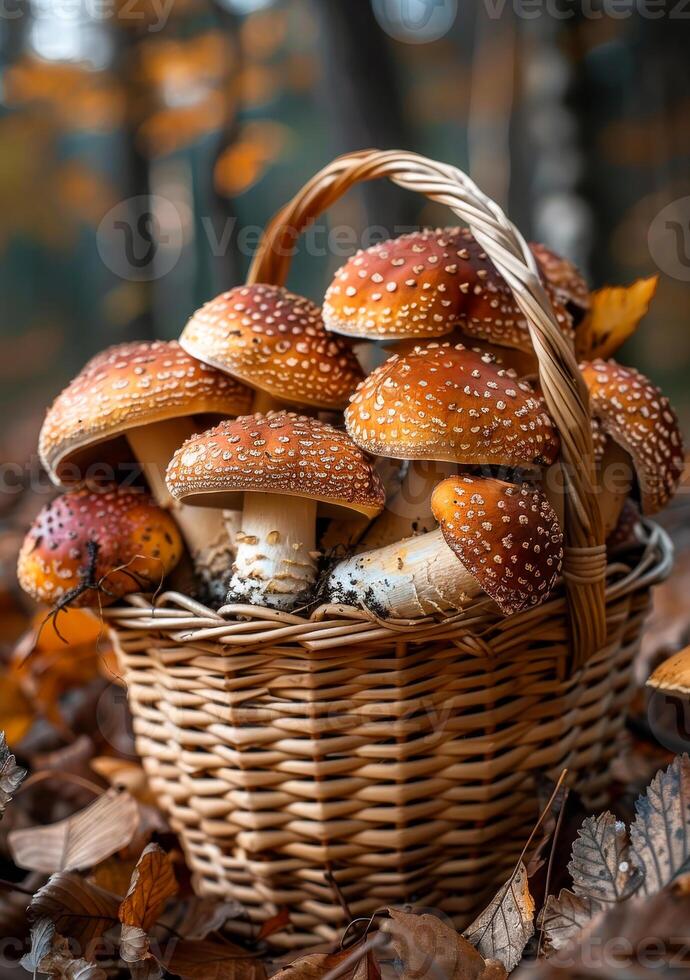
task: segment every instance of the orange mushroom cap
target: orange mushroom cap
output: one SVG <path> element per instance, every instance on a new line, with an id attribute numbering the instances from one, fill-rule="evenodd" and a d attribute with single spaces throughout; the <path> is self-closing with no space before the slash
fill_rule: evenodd
<path id="1" fill-rule="evenodd" d="M 90 588 L 74 598 L 74 606 L 108 605 L 126 594 L 156 589 L 179 561 L 183 550 L 180 534 L 172 517 L 156 505 L 146 493 L 115 487 L 98 491 L 73 490 L 47 504 L 39 513 L 24 540 L 18 560 L 18 579 L 23 589 L 36 600 L 52 605 L 80 586 L 88 570 L 91 548 L 96 545 L 93 582 L 101 584 L 102 589 Z"/>
<path id="2" fill-rule="evenodd" d="M 338 271 L 325 296 L 324 317 L 327 328 L 337 333 L 376 340 L 398 340 L 444 336 L 457 328 L 470 337 L 529 352 L 533 351 L 527 323 L 509 286 L 467 228 L 448 228 L 414 232 L 358 252 Z M 551 297 L 559 324 L 566 335 L 572 337 L 572 319 L 558 298 L 558 294 L 546 278 L 545 285 Z"/>
<path id="3" fill-rule="evenodd" d="M 651 381 L 635 369 L 623 366 L 613 361 L 597 360 L 581 364 L 582 374 L 589 390 L 592 414 L 599 419 L 602 429 L 630 455 L 638 479 L 642 514 L 652 515 L 665 507 L 674 495 L 684 468 L 684 451 L 678 419 L 669 401 Z"/>
<path id="4" fill-rule="evenodd" d="M 94 449 L 138 426 L 198 414 L 236 415 L 248 411 L 251 403 L 251 392 L 235 380 L 189 356 L 176 341 L 143 341 L 124 343 L 110 347 L 92 358 L 77 376 L 55 400 L 46 415 L 39 438 L 39 455 L 54 482 L 68 484 L 78 482 L 77 472 L 96 458 Z M 69 473 L 73 466 L 75 475 Z"/>
<path id="5" fill-rule="evenodd" d="M 554 252 L 545 245 L 538 243 L 530 243 L 529 247 L 537 260 L 546 280 L 553 289 L 561 304 L 579 316 L 588 310 L 591 304 L 590 291 L 587 283 L 579 269 L 570 261 Z"/>
<path id="6" fill-rule="evenodd" d="M 237 505 L 237 495 L 246 492 L 259 492 L 312 498 L 336 509 L 352 510 L 373 518 L 385 505 L 385 492 L 374 467 L 354 442 L 343 432 L 320 420 L 282 411 L 241 417 L 226 421 L 202 434 L 191 437 L 177 450 L 169 464 L 166 479 L 171 494 L 180 501 L 203 506 L 223 507 Z"/>
<path id="7" fill-rule="evenodd" d="M 395 355 L 374 370 L 357 389 L 345 414 L 346 428 L 356 443 L 369 452 L 394 458 L 448 461 L 471 465 L 489 464 L 514 467 L 554 462 L 558 452 L 559 438 L 546 410 L 543 399 L 525 382 L 518 381 L 514 372 L 501 368 L 491 355 L 459 345 L 432 343 L 403 356 Z"/>
<path id="8" fill-rule="evenodd" d="M 349 395 L 363 376 L 361 368 L 348 343 L 327 333 L 324 327 L 320 309 L 308 299 L 296 295 L 279 286 L 257 284 L 235 288 L 207 303 L 190 318 L 180 338 L 180 343 L 191 355 L 276 398 L 290 403 L 337 410 L 346 406 Z"/>
<path id="9" fill-rule="evenodd" d="M 560 571 L 563 557 L 563 535 L 555 513 L 543 494 L 532 486 L 509 484 L 496 479 L 468 476 L 456 476 L 442 481 L 434 490 L 431 500 L 432 511 L 441 528 L 445 541 L 487 594 L 494 600 L 505 615 L 511 615 L 543 602 L 552 591 Z"/>

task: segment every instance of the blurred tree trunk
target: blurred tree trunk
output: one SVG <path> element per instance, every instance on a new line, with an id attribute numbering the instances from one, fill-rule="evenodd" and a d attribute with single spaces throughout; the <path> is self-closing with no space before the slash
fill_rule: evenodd
<path id="1" fill-rule="evenodd" d="M 414 141 L 404 113 L 393 55 L 389 40 L 378 25 L 368 0 L 312 0 L 312 8 L 320 30 L 320 47 L 325 84 L 322 93 L 331 127 L 331 140 L 336 154 L 372 147 L 387 149 L 414 149 Z M 382 224 L 392 232 L 396 226 L 415 224 L 419 202 L 387 181 L 363 184 L 361 192 L 369 224 Z"/>

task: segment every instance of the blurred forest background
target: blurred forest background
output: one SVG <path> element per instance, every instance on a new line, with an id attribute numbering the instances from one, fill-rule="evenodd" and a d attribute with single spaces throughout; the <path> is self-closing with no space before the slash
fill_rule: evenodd
<path id="1" fill-rule="evenodd" d="M 687 16 L 644 16 L 632 3 L 625 16 L 613 16 L 594 5 L 582 13 L 563 0 L 568 16 L 521 14 L 515 3 L 438 0 L 83 0 L 5 0 L 0 16 L 0 291 L 3 307 L 0 354 L 4 427 L 0 433 L 0 460 L 29 469 L 44 406 L 94 351 L 123 339 L 176 336 L 194 307 L 242 279 L 259 229 L 308 176 L 340 152 L 372 145 L 410 148 L 466 168 L 531 238 L 544 241 L 579 262 L 596 286 L 661 272 L 659 293 L 628 357 L 669 391 L 689 425 L 690 305 L 690 71 Z M 357 245 L 421 223 L 450 223 L 449 213 L 380 183 L 351 193 L 327 218 L 330 227 L 355 229 L 335 255 L 316 234 L 294 261 L 292 287 L 319 299 L 330 274 Z"/>

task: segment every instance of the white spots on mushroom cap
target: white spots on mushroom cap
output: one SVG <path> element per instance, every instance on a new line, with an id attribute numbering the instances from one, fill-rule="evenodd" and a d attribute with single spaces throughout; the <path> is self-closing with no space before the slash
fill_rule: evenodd
<path id="1" fill-rule="evenodd" d="M 257 284 L 235 288 L 207 303 L 190 318 L 179 341 L 190 354 L 213 365 L 252 386 L 290 403 L 335 409 L 343 408 L 351 392 L 362 377 L 361 368 L 348 343 L 327 333 L 324 327 L 320 309 L 308 299 L 298 296 L 279 286 Z"/>
<path id="2" fill-rule="evenodd" d="M 518 306 L 509 287 L 467 228 L 447 228 L 414 232 L 358 252 L 336 273 L 324 300 L 324 319 L 328 329 L 341 334 L 365 338 L 408 339 L 442 337 L 457 328 L 469 336 L 532 352 L 532 346 L 525 318 Z M 559 323 L 566 334 L 572 336 L 571 316 L 558 301 L 557 294 L 547 280 L 546 284 Z M 380 304 L 383 294 L 388 299 L 387 307 Z"/>
<path id="3" fill-rule="evenodd" d="M 402 356 L 394 355 L 364 380 L 352 397 L 345 414 L 346 426 L 353 439 L 367 451 L 384 456 L 455 461 L 468 464 L 486 463 L 511 466 L 530 465 L 535 462 L 553 462 L 560 442 L 542 399 L 527 383 L 518 381 L 514 373 L 499 366 L 490 354 L 458 345 L 431 343 Z"/>
<path id="4" fill-rule="evenodd" d="M 563 557 L 563 535 L 554 511 L 542 493 L 531 485 L 515 485 L 491 478 L 468 476 L 447 478 L 437 486 L 432 496 L 432 510 L 446 541 L 465 567 L 477 580 L 484 591 L 494 599 L 505 615 L 511 615 L 542 602 L 549 596 L 557 580 Z"/>
<path id="5" fill-rule="evenodd" d="M 181 501 L 199 494 L 227 494 L 252 491 L 297 494 L 374 516 L 384 507 L 385 495 L 381 482 L 372 465 L 356 444 L 343 432 L 324 422 L 288 412 L 272 412 L 265 415 L 257 414 L 226 421 L 200 435 L 193 436 L 176 451 L 169 465 L 166 478 L 171 494 Z"/>
<path id="6" fill-rule="evenodd" d="M 60 478 L 60 465 L 68 461 L 72 453 L 116 436 L 131 428 L 162 420 L 203 413 L 226 415 L 242 414 L 250 409 L 252 392 L 235 380 L 193 358 L 175 341 L 143 341 L 125 343 L 108 348 L 91 359 L 77 376 L 55 400 L 46 415 L 39 438 L 39 451 L 43 462 L 55 478 Z"/>
<path id="7" fill-rule="evenodd" d="M 669 401 L 651 381 L 635 369 L 618 364 L 614 361 L 595 360 L 581 364 L 581 369 L 590 394 L 592 414 L 598 419 L 601 429 L 630 454 L 638 479 L 643 514 L 651 515 L 662 509 L 674 495 L 684 468 L 684 452 L 680 427 L 677 417 Z"/>

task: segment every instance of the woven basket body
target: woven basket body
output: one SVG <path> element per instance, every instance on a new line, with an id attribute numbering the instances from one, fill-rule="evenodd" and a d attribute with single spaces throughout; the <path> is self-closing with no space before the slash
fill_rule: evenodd
<path id="1" fill-rule="evenodd" d="M 288 905 L 293 928 L 271 938 L 279 945 L 300 947 L 333 938 L 345 922 L 331 874 L 354 915 L 370 913 L 381 905 L 411 901 L 466 921 L 505 878 L 538 814 L 538 780 L 569 767 L 570 777 L 593 807 L 600 800 L 605 766 L 618 749 L 631 689 L 631 670 L 652 585 L 668 572 L 671 546 L 659 528 L 645 527 L 646 540 L 609 563 L 597 504 L 588 398 L 570 342 L 557 324 L 530 248 L 500 210 L 458 169 L 401 152 L 363 151 L 337 160 L 314 177 L 272 221 L 250 272 L 249 282 L 285 283 L 298 234 L 354 183 L 382 176 L 448 206 L 471 230 L 512 289 L 527 324 L 539 367 L 540 388 L 561 438 L 565 556 L 560 587 L 544 605 L 504 620 L 488 600 L 477 599 L 456 615 L 382 622 L 372 613 L 348 607 L 322 605 L 309 618 L 236 604 L 216 613 L 175 592 L 158 597 L 154 606 L 141 595 L 105 612 L 113 628 L 134 721 L 137 745 L 153 787 L 183 842 L 199 893 L 240 898 L 256 923 Z"/>
<path id="2" fill-rule="evenodd" d="M 606 611 L 607 641 L 582 670 L 567 678 L 567 615 L 563 595 L 530 612 L 504 621 L 478 612 L 470 627 L 456 621 L 394 632 L 349 609 L 327 609 L 327 616 L 285 625 L 277 618 L 249 621 L 250 633 L 234 632 L 223 642 L 188 638 L 191 624 L 199 634 L 218 632 L 220 620 L 173 593 L 161 597 L 155 612 L 140 599 L 129 609 L 109 610 L 134 722 L 137 746 L 154 790 L 179 834 L 200 894 L 239 898 L 257 924 L 288 905 L 294 930 L 272 938 L 280 945 L 299 947 L 332 938 L 346 923 L 325 875 L 329 867 L 355 915 L 370 913 L 382 905 L 406 902 L 441 909 L 461 926 L 507 876 L 539 812 L 538 781 L 566 768 L 590 807 L 599 804 L 606 765 L 619 750 L 632 683 L 632 667 L 652 584 L 667 572 L 670 550 L 666 537 L 654 528 L 646 545 L 609 568 Z M 339 641 L 337 631 L 360 625 L 363 633 Z"/>

